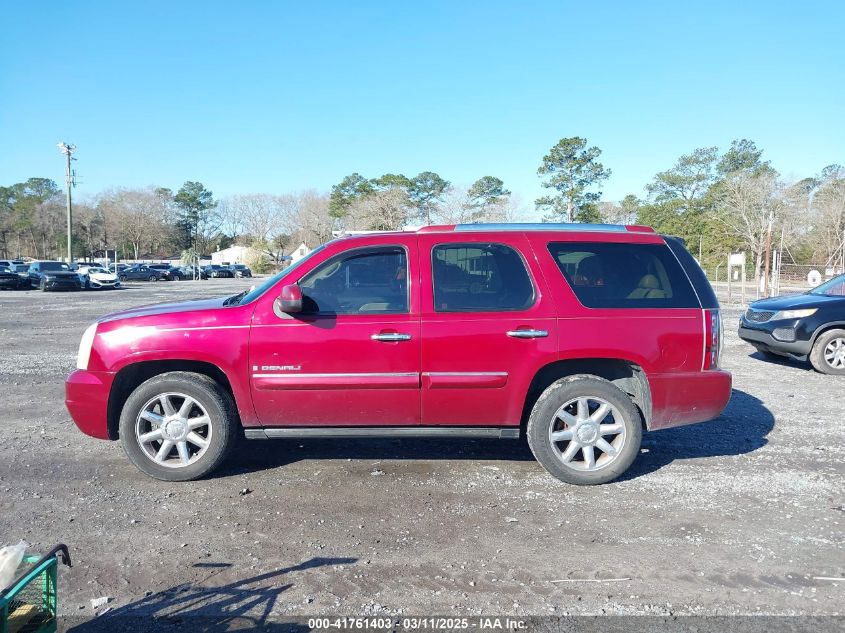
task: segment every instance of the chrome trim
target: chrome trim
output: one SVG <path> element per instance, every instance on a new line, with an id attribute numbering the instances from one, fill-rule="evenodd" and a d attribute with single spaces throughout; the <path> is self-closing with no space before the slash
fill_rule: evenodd
<path id="1" fill-rule="evenodd" d="M 398 333 L 378 333 L 374 334 L 369 337 L 373 340 L 381 342 L 395 342 L 406 341 L 411 340 L 412 336 L 410 334 Z"/>
<path id="2" fill-rule="evenodd" d="M 455 232 L 500 231 L 561 231 L 580 232 L 584 231 L 597 232 L 629 232 L 625 226 L 612 224 L 568 223 L 491 223 L 489 224 L 457 224 L 454 229 Z"/>
<path id="3" fill-rule="evenodd" d="M 350 437 L 354 438 L 403 437 L 457 437 L 507 439 L 519 439 L 519 427 L 446 427 L 403 426 L 401 427 L 281 427 L 258 429 L 245 429 L 245 434 L 248 439 L 303 438 L 335 438 Z"/>
<path id="4" fill-rule="evenodd" d="M 306 378 L 324 378 L 347 377 L 419 377 L 419 372 L 408 372 L 406 373 L 309 373 L 279 373 L 275 374 L 271 373 L 260 373 L 252 374 L 252 378 L 293 378 L 297 379 Z"/>
<path id="5" fill-rule="evenodd" d="M 549 331 L 532 329 L 519 329 L 506 332 L 507 336 L 515 338 L 526 339 L 541 338 L 548 337 Z"/>
<path id="6" fill-rule="evenodd" d="M 508 372 L 488 372 L 481 371 L 477 372 L 423 372 L 422 375 L 430 377 L 433 376 L 437 377 L 442 376 L 508 376 Z"/>

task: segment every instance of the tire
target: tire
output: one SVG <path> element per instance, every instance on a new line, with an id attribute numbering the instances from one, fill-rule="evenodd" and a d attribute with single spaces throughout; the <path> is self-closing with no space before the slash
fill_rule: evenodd
<path id="1" fill-rule="evenodd" d="M 148 281 L 152 282 L 156 282 L 158 281 L 158 277 L 155 275 L 150 275 L 148 279 Z"/>
<path id="2" fill-rule="evenodd" d="M 127 277 L 124 275 L 119 275 L 118 278 L 121 282 L 123 282 L 127 281 Z"/>
<path id="3" fill-rule="evenodd" d="M 39 286 L 39 289 L 43 292 L 47 292 L 47 288 L 46 283 L 44 280 L 45 279 L 41 279 Z"/>
<path id="4" fill-rule="evenodd" d="M 551 475 L 564 482 L 577 485 L 598 485 L 614 480 L 626 471 L 639 453 L 642 434 L 641 416 L 631 398 L 607 380 L 591 375 L 579 374 L 560 379 L 551 385 L 542 393 L 532 409 L 527 426 L 527 439 L 535 458 Z M 608 407 L 604 416 L 596 420 L 578 412 L 582 401 L 588 414 L 594 416 L 604 404 Z M 593 465 L 588 464 L 588 448 L 593 456 Z M 560 434 L 555 442 L 552 438 L 552 432 Z M 601 442 L 610 450 L 601 450 Z M 565 421 L 561 415 L 565 415 L 570 422 Z M 566 438 L 566 431 L 572 439 Z"/>
<path id="5" fill-rule="evenodd" d="M 178 275 L 173 275 L 173 281 L 180 281 L 182 280 L 182 276 L 177 274 Z"/>
<path id="6" fill-rule="evenodd" d="M 119 434 L 126 455 L 137 468 L 151 477 L 165 481 L 190 481 L 206 476 L 220 466 L 235 444 L 238 430 L 235 405 L 229 393 L 209 377 L 199 374 L 184 372 L 168 372 L 151 378 L 136 388 L 124 403 L 119 422 Z M 151 418 L 156 416 L 161 419 L 166 411 L 161 402 L 165 394 L 174 415 L 170 422 L 169 430 L 141 415 L 145 410 Z M 163 427 L 172 435 L 141 442 L 140 435 L 152 433 Z M 184 425 L 186 420 L 199 420 L 204 414 L 207 422 L 192 430 Z M 181 418 L 176 417 L 187 398 L 193 400 L 186 415 Z M 155 455 L 163 450 L 167 451 L 160 462 Z M 180 443 L 183 447 L 189 462 L 184 463 Z M 203 448 L 194 440 L 205 440 L 208 444 Z M 168 448 L 164 446 L 166 441 L 172 442 Z M 199 436 L 192 440 L 191 435 Z"/>
<path id="7" fill-rule="evenodd" d="M 809 356 L 809 360 L 816 371 L 830 375 L 845 375 L 845 329 L 832 329 L 821 334 L 816 340 Z"/>

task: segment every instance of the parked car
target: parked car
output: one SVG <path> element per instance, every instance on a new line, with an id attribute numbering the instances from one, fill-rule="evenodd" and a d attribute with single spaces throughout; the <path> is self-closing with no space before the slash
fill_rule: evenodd
<path id="1" fill-rule="evenodd" d="M 25 289 L 31 289 L 31 285 L 28 272 L 29 270 L 29 264 L 23 263 L 21 264 L 15 264 L 10 268 L 12 271 L 17 273 L 21 280 L 22 287 Z"/>
<path id="2" fill-rule="evenodd" d="M 231 264 L 228 268 L 233 272 L 234 277 L 252 278 L 252 273 L 251 269 L 247 266 L 243 264 Z"/>
<path id="3" fill-rule="evenodd" d="M 181 268 L 172 266 L 171 264 L 150 264 L 149 267 L 159 271 L 163 279 L 169 281 L 181 281 L 185 276 Z"/>
<path id="4" fill-rule="evenodd" d="M 161 271 L 144 264 L 137 264 L 119 272 L 118 277 L 121 282 L 129 280 L 136 280 L 159 281 L 163 279 L 163 275 Z"/>
<path id="5" fill-rule="evenodd" d="M 324 245 L 260 285 L 230 297 L 135 308 L 106 316 L 86 329 L 80 344 L 76 370 L 66 380 L 66 405 L 79 428 L 90 436 L 121 441 L 130 460 L 149 476 L 170 481 L 195 479 L 215 470 L 239 438 L 368 437 L 527 438 L 536 458 L 555 478 L 575 484 L 599 484 L 621 476 L 639 453 L 642 432 L 709 420 L 721 414 L 731 395 L 731 375 L 720 368 L 722 333 L 719 306 L 705 275 L 681 242 L 644 227 L 567 224 L 430 226 L 418 231 L 349 236 Z"/>
<path id="6" fill-rule="evenodd" d="M 233 271 L 227 267 L 220 265 L 213 264 L 203 267 L 208 277 L 213 278 L 233 278 L 235 275 Z"/>
<path id="7" fill-rule="evenodd" d="M 132 267 L 128 264 L 122 263 L 109 263 L 107 267 L 108 271 L 113 273 L 118 274 L 122 271 Z"/>
<path id="8" fill-rule="evenodd" d="M 789 295 L 758 300 L 752 303 L 740 319 L 739 336 L 766 356 L 786 357 L 802 361 L 809 361 L 816 370 L 826 374 L 845 375 L 845 275 L 840 275 L 803 294 Z"/>
<path id="9" fill-rule="evenodd" d="M 200 266 L 187 265 L 181 267 L 184 279 L 191 280 L 195 279 L 204 280 L 208 279 L 208 275 L 204 268 Z"/>
<path id="10" fill-rule="evenodd" d="M 5 259 L 0 261 L 0 267 L 3 267 L 11 269 L 18 265 L 26 265 L 24 261 L 19 259 L 15 259 L 9 260 Z"/>
<path id="11" fill-rule="evenodd" d="M 85 288 L 104 289 L 112 289 L 120 287 L 120 282 L 117 275 L 108 271 L 100 266 L 89 265 L 91 266 L 80 266 L 78 271 L 83 277 L 83 284 Z"/>
<path id="12" fill-rule="evenodd" d="M 28 278 L 24 279 L 14 270 L 7 266 L 0 266 L 0 289 L 21 289 L 30 288 Z"/>
<path id="13" fill-rule="evenodd" d="M 78 290 L 82 288 L 82 281 L 80 275 L 71 269 L 67 263 L 56 261 L 35 261 L 30 263 L 28 270 L 28 277 L 32 287 L 41 289 L 42 291 L 63 289 L 72 290 Z"/>

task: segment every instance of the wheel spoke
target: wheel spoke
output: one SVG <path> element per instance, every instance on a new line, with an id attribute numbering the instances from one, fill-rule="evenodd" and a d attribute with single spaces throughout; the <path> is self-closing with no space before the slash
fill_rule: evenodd
<path id="1" fill-rule="evenodd" d="M 563 453 L 561 458 L 563 462 L 567 463 L 571 461 L 581 446 L 574 441 L 570 441 L 570 442 L 566 449 Z"/>
<path id="2" fill-rule="evenodd" d="M 586 468 L 593 468 L 595 465 L 595 454 L 593 445 L 583 446 L 582 451 Z"/>
<path id="3" fill-rule="evenodd" d="M 181 460 L 183 464 L 187 464 L 190 460 L 190 456 L 187 445 L 187 442 L 183 440 L 176 444 L 178 453 Z"/>
<path id="4" fill-rule="evenodd" d="M 208 425 L 210 421 L 207 415 L 205 415 L 192 418 L 187 420 L 188 429 L 193 431 L 198 428 Z"/>
<path id="5" fill-rule="evenodd" d="M 203 448 L 207 446 L 208 442 L 206 439 L 194 432 L 190 432 L 186 437 L 186 440 L 198 447 Z"/>
<path id="6" fill-rule="evenodd" d="M 165 416 L 170 416 L 175 415 L 176 411 L 173 406 L 168 395 L 162 395 L 158 398 Z"/>
<path id="7" fill-rule="evenodd" d="M 619 434 L 624 432 L 624 425 L 617 423 L 613 424 L 605 424 L 599 425 L 599 434 L 603 436 L 604 435 Z"/>
<path id="8" fill-rule="evenodd" d="M 589 409 L 588 402 L 587 398 L 579 398 L 577 401 L 577 420 L 583 420 L 589 418 Z"/>
<path id="9" fill-rule="evenodd" d="M 192 409 L 194 404 L 194 400 L 186 396 L 179 410 L 179 416 L 183 418 L 187 418 L 190 413 Z"/>
<path id="10" fill-rule="evenodd" d="M 148 410 L 144 410 L 140 415 L 141 418 L 153 424 L 160 426 L 164 420 L 163 416 Z"/>
<path id="11" fill-rule="evenodd" d="M 611 406 L 607 403 L 602 403 L 600 406 L 590 417 L 591 420 L 597 423 L 601 423 L 606 417 L 610 411 Z"/>
<path id="12" fill-rule="evenodd" d="M 159 462 L 163 462 L 166 458 L 170 452 L 174 444 L 171 440 L 164 440 L 161 446 L 155 456 L 155 461 Z"/>
<path id="13" fill-rule="evenodd" d="M 603 438 L 599 438 L 596 442 L 595 446 L 611 457 L 615 456 L 618 452 L 614 446 L 613 446 Z"/>
<path id="14" fill-rule="evenodd" d="M 572 430 L 568 429 L 561 430 L 551 433 L 551 440 L 554 442 L 569 440 L 571 440 L 573 436 Z"/>
<path id="15" fill-rule="evenodd" d="M 555 417 L 562 420 L 569 426 L 573 426 L 577 423 L 577 419 L 566 411 L 564 407 L 562 407 L 556 412 Z"/>
<path id="16" fill-rule="evenodd" d="M 156 429 L 142 435 L 138 438 L 141 444 L 146 444 L 152 441 L 158 440 L 162 440 L 162 434 L 160 429 Z"/>

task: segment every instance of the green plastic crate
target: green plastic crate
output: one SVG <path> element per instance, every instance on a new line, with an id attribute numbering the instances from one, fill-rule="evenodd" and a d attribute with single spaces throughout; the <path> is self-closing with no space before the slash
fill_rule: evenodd
<path id="1" fill-rule="evenodd" d="M 57 631 L 57 555 L 61 557 L 64 564 L 71 566 L 71 560 L 67 547 L 63 544 L 59 544 L 43 557 L 29 556 L 24 558 L 23 571 L 8 588 L 0 592 L 0 633 L 48 633 Z"/>

